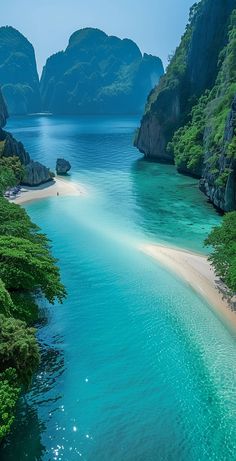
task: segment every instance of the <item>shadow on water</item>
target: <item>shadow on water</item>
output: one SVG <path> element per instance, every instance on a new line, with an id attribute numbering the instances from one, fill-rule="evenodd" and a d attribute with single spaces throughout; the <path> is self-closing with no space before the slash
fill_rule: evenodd
<path id="1" fill-rule="evenodd" d="M 37 409 L 33 405 L 29 404 L 25 398 L 22 398 L 19 404 L 16 418 L 10 435 L 1 447 L 0 452 L 0 457 L 1 461 L 17 461 L 32 460 L 39 461 L 42 459 L 45 452 L 45 448 L 41 441 L 41 434 L 45 428 L 44 424 L 39 421 Z"/>

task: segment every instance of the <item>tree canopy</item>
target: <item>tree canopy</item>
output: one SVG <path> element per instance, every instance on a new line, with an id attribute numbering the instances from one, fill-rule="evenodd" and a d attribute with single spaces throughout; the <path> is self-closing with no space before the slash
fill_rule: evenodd
<path id="1" fill-rule="evenodd" d="M 214 228 L 206 240 L 205 244 L 213 247 L 213 251 L 209 258 L 213 265 L 215 269 L 218 276 L 222 278 L 222 279 L 233 292 L 236 292 L 236 212 L 232 212 L 225 215 L 222 222 L 221 226 Z"/>
<path id="2" fill-rule="evenodd" d="M 8 318 L 0 314 L 0 371 L 2 372 L 9 368 L 15 369 L 17 374 L 18 379 L 21 385 L 28 386 L 31 380 L 32 375 L 39 364 L 39 348 L 35 338 L 35 329 L 28 327 L 26 323 L 11 317 Z"/>
<path id="3" fill-rule="evenodd" d="M 29 386 L 33 374 L 36 370 L 40 360 L 39 349 L 32 323 L 38 316 L 38 303 L 43 295 L 52 304 L 57 300 L 61 303 L 66 295 L 66 291 L 60 279 L 60 274 L 56 259 L 52 256 L 49 240 L 31 220 L 25 210 L 17 205 L 8 202 L 2 195 L 6 189 L 18 183 L 21 179 L 23 171 L 17 161 L 12 156 L 7 159 L 0 158 L 0 440 L 7 435 L 14 420 L 14 414 L 16 403 L 22 389 Z"/>

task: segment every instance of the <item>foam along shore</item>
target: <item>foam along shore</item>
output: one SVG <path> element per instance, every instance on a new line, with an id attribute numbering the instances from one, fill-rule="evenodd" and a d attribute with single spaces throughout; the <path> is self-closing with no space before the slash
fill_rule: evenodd
<path id="1" fill-rule="evenodd" d="M 213 269 L 206 256 L 195 253 L 185 250 L 176 249 L 160 245 L 148 244 L 143 244 L 140 248 L 143 252 L 157 260 L 162 265 L 169 269 L 186 282 L 199 294 L 208 302 L 212 310 L 235 335 L 236 331 L 236 312 L 232 310 L 227 300 L 219 289 L 219 281 Z"/>
<path id="2" fill-rule="evenodd" d="M 19 204 L 22 204 L 33 201 L 56 196 L 74 196 L 85 195 L 85 189 L 79 184 L 66 180 L 56 178 L 49 182 L 36 187 L 23 186 L 18 194 L 13 198 L 9 198 L 9 201 Z"/>

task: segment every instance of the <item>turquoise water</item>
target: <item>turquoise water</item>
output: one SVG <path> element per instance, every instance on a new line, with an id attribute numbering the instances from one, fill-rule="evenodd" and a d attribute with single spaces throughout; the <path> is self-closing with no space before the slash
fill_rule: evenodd
<path id="1" fill-rule="evenodd" d="M 236 457 L 236 378 L 235 373 L 236 353 L 235 340 L 205 302 L 186 285 L 139 251 L 139 243 L 157 241 L 202 251 L 202 243 L 210 228 L 219 222 L 220 218 L 198 190 L 196 180 L 178 175 L 172 166 L 158 165 L 141 160 L 131 141 L 138 120 L 131 118 L 69 118 L 34 117 L 11 120 L 8 129 L 24 142 L 34 158 L 54 167 L 56 157 L 63 156 L 70 160 L 73 168 L 70 180 L 78 180 L 86 186 L 88 193 L 85 197 L 55 197 L 25 206 L 33 220 L 38 223 L 53 241 L 53 253 L 59 258 L 63 280 L 70 295 L 62 306 L 47 307 L 38 334 L 42 349 L 42 363 L 31 390 L 20 404 L 13 433 L 0 452 L 1 461 L 43 460 L 85 461 L 233 461 Z"/>

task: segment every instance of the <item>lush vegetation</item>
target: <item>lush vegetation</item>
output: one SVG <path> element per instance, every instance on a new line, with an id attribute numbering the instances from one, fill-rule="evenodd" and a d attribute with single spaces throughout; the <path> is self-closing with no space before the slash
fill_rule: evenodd
<path id="1" fill-rule="evenodd" d="M 0 374 L 0 441 L 9 433 L 11 426 L 14 421 L 14 416 L 16 404 L 20 394 L 20 388 L 18 382 L 17 374 L 15 369 L 10 368 Z"/>
<path id="2" fill-rule="evenodd" d="M 224 49 L 220 52 L 218 67 L 218 74 L 214 85 L 212 89 L 206 91 L 192 108 L 189 121 L 175 132 L 172 140 L 168 146 L 168 150 L 173 152 L 177 168 L 181 171 L 188 172 L 197 176 L 201 176 L 203 164 L 203 154 L 206 149 L 212 154 L 208 156 L 207 162 L 210 172 L 215 178 L 216 185 L 225 188 L 230 171 L 226 167 L 220 168 L 219 162 L 220 154 L 226 149 L 227 156 L 233 158 L 236 154 L 236 137 L 226 146 L 224 136 L 226 123 L 233 99 L 236 93 L 236 10 L 234 10 L 231 16 L 228 34 L 228 42 Z"/>
<path id="3" fill-rule="evenodd" d="M 148 157 L 162 161 L 174 161 L 179 172 L 201 178 L 200 188 L 218 208 L 227 212 L 235 209 L 236 139 L 235 117 L 236 107 L 236 12 L 234 2 L 224 2 L 220 0 L 200 0 L 191 7 L 188 24 L 179 45 L 170 58 L 166 72 L 149 96 L 140 129 L 136 132 L 134 142 L 135 146 Z"/>
<path id="4" fill-rule="evenodd" d="M 222 277 L 221 278 L 234 293 L 236 292 L 236 212 L 232 212 L 225 215 L 222 222 L 221 226 L 214 228 L 207 239 L 205 243 L 207 245 L 213 247 L 213 251 L 210 257 L 211 262 L 212 262 L 218 276 Z"/>
<path id="5" fill-rule="evenodd" d="M 11 317 L 7 317 L 3 315 L 0 315 L 0 371 L 4 371 L 12 367 L 16 372 L 19 384 L 24 386 L 28 386 L 30 382 L 33 373 L 36 369 L 39 363 L 39 349 L 35 337 L 35 331 L 33 327 L 28 327 L 26 323 Z"/>
<path id="6" fill-rule="evenodd" d="M 32 325 L 38 317 L 38 307 L 41 297 L 46 298 L 50 303 L 54 303 L 57 298 L 61 303 L 66 294 L 65 289 L 60 280 L 60 276 L 56 261 L 52 256 L 50 250 L 50 244 L 47 238 L 30 219 L 25 210 L 17 205 L 8 202 L 2 195 L 6 188 L 18 183 L 21 179 L 23 172 L 17 159 L 13 158 L 0 159 L 0 254 L 0 439 L 7 435 L 14 420 L 14 414 L 15 406 L 21 391 L 27 388 L 30 384 L 32 376 L 38 366 L 40 359 L 39 349 L 35 335 L 35 330 Z"/>
<path id="7" fill-rule="evenodd" d="M 170 92 L 176 91 L 185 97 L 186 87 L 184 79 L 187 67 L 187 62 L 189 49 L 192 33 L 194 21 L 200 5 L 196 3 L 190 8 L 189 21 L 180 43 L 173 54 L 169 56 L 169 63 L 167 67 L 165 75 L 161 78 L 160 82 L 151 92 L 148 98 L 145 110 L 146 114 L 149 111 L 155 112 L 160 118 L 160 115 L 164 118 L 167 107 L 160 104 L 164 94 L 168 94 Z M 159 109 L 163 109 L 163 113 L 160 114 Z"/>
<path id="8" fill-rule="evenodd" d="M 22 165 L 18 156 L 4 157 L 4 156 L 0 158 L 0 171 L 4 172 L 8 171 L 8 174 L 13 174 L 13 180 L 12 182 L 16 183 L 20 183 L 23 179 L 25 174 L 25 170 L 23 165 Z"/>
<path id="9" fill-rule="evenodd" d="M 191 113 L 191 121 L 176 131 L 171 142 L 167 145 L 167 150 L 174 152 L 175 162 L 178 169 L 184 171 L 191 173 L 200 177 L 201 175 L 203 160 L 203 156 L 204 152 L 203 143 L 206 118 L 206 108 L 209 98 L 209 92 L 207 91 L 199 100 L 198 104 L 193 107 Z"/>

